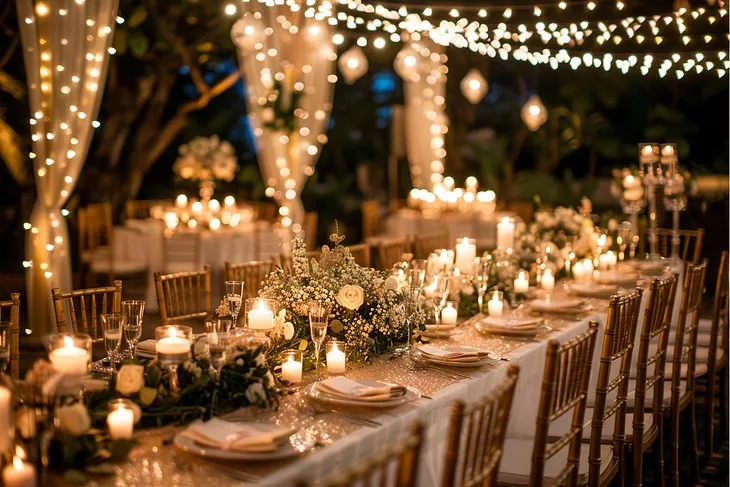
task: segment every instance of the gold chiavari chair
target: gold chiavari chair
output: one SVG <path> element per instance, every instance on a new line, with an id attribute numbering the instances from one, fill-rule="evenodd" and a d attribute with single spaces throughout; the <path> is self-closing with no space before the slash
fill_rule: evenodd
<path id="1" fill-rule="evenodd" d="M 671 364 L 672 370 L 670 392 L 670 428 L 667 446 L 670 454 L 670 476 L 673 487 L 679 487 L 679 419 L 682 412 L 689 409 L 688 418 L 689 432 L 683 432 L 682 437 L 690 437 L 690 457 L 691 471 L 694 483 L 699 483 L 699 468 L 695 405 L 694 397 L 695 383 L 696 348 L 698 323 L 702 300 L 707 259 L 700 264 L 686 263 L 683 288 Z M 686 364 L 682 363 L 686 356 Z"/>
<path id="2" fill-rule="evenodd" d="M 274 270 L 276 263 L 272 260 L 268 261 L 254 261 L 236 264 L 225 262 L 225 270 L 226 280 L 231 281 L 244 281 L 244 294 L 243 299 L 245 299 L 257 297 L 262 282 L 270 272 Z"/>
<path id="3" fill-rule="evenodd" d="M 365 243 L 361 243 L 361 244 L 349 246 L 349 250 L 354 259 L 357 264 L 363 267 L 371 267 L 371 249 L 369 244 Z"/>
<path id="4" fill-rule="evenodd" d="M 664 392 L 664 371 L 667 345 L 672 318 L 678 278 L 676 274 L 666 279 L 653 278 L 650 285 L 640 336 L 640 340 L 637 352 L 638 356 L 635 381 L 630 381 L 629 388 L 635 390 L 633 406 L 629 400 L 630 415 L 632 419 L 632 435 L 627 435 L 626 442 L 631 444 L 633 459 L 632 485 L 637 487 L 642 485 L 644 453 L 652 446 L 656 480 L 664 479 L 663 438 L 663 419 L 665 403 Z M 650 342 L 658 339 L 658 346 L 649 357 Z M 647 394 L 648 389 L 653 389 L 653 397 L 649 400 Z M 648 378 L 647 371 L 653 365 L 653 374 Z M 651 410 L 649 422 L 645 416 L 647 409 Z"/>
<path id="5" fill-rule="evenodd" d="M 377 200 L 369 200 L 363 202 L 361 206 L 362 216 L 362 240 L 364 241 L 380 234 L 382 223 L 382 214 L 383 212 L 381 203 Z"/>
<path id="6" fill-rule="evenodd" d="M 519 369 L 516 365 L 510 365 L 505 377 L 496 388 L 478 402 L 467 407 L 463 402 L 457 401 L 452 405 L 446 452 L 442 487 L 473 487 L 479 485 L 486 487 L 493 487 L 496 483 L 516 383 L 518 379 Z M 464 440 L 462 433 L 466 435 Z"/>
<path id="7" fill-rule="evenodd" d="M 696 230 L 679 230 L 680 240 L 680 251 L 679 255 L 684 262 L 700 263 L 705 230 L 701 228 Z M 673 229 L 657 228 L 657 252 L 664 257 L 671 257 L 672 241 Z M 648 240 L 646 246 L 648 251 Z"/>
<path id="8" fill-rule="evenodd" d="M 304 236 L 306 247 L 311 249 L 315 247 L 317 241 L 318 219 L 318 212 L 308 212 L 305 213 L 303 226 Z"/>
<path id="9" fill-rule="evenodd" d="M 165 325 L 174 322 L 208 317 L 211 313 L 211 265 L 205 265 L 202 271 L 176 273 L 164 275 L 159 272 L 154 273 L 155 284 L 160 315 L 160 324 Z"/>
<path id="10" fill-rule="evenodd" d="M 82 289 L 63 292 L 58 288 L 51 289 L 54 306 L 57 329 L 59 333 L 68 333 L 64 309 L 65 302 L 69 315 L 71 327 L 70 333 L 85 333 L 91 336 L 92 340 L 96 342 L 103 340 L 103 331 L 100 325 L 99 315 L 109 313 L 121 313 L 122 280 L 115 280 L 113 286 Z"/>
<path id="11" fill-rule="evenodd" d="M 296 483 L 297 487 L 350 487 L 354 486 L 363 487 L 388 486 L 397 487 L 415 487 L 422 441 L 423 429 L 421 423 L 412 423 L 410 432 L 391 446 L 384 446 L 378 454 L 359 462 L 345 471 L 319 481 L 310 483 L 304 482 Z"/>
<path id="12" fill-rule="evenodd" d="M 126 219 L 130 220 L 135 219 L 140 219 L 142 220 L 150 218 L 152 209 L 157 206 L 164 207 L 172 205 L 172 200 L 131 200 L 126 202 L 125 209 Z"/>
<path id="13" fill-rule="evenodd" d="M 498 481 L 500 485 L 528 485 L 532 487 L 540 487 L 544 485 L 577 485 L 579 477 L 587 478 L 588 449 L 582 449 L 581 445 L 587 394 L 598 326 L 595 322 L 591 322 L 587 331 L 570 340 L 561 346 L 558 341 L 552 340 L 548 343 L 536 423 L 535 440 L 506 438 Z M 571 428 L 558 441 L 548 444 L 549 426 L 563 416 L 572 412 Z M 528 472 L 526 459 L 531 453 L 532 465 Z"/>
<path id="14" fill-rule="evenodd" d="M 19 327 L 20 305 L 20 293 L 11 293 L 11 299 L 7 301 L 0 301 L 0 322 L 5 321 L 10 323 L 10 349 L 9 364 L 12 379 L 17 379 L 19 375 Z M 3 310 L 9 310 L 5 319 L 3 316 Z"/>
<path id="15" fill-rule="evenodd" d="M 381 269 L 390 269 L 394 264 L 403 260 L 403 255 L 409 252 L 409 242 L 407 238 L 397 238 L 395 239 L 383 240 L 378 242 L 376 247 L 377 249 L 378 263 Z"/>
<path id="16" fill-rule="evenodd" d="M 449 231 L 423 235 L 417 235 L 413 237 L 413 253 L 415 258 L 420 259 L 427 259 L 432 252 L 436 249 L 447 249 L 451 247 Z"/>

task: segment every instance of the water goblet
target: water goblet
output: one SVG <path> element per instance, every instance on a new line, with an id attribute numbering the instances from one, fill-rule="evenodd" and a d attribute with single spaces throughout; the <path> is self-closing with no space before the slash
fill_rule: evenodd
<path id="1" fill-rule="evenodd" d="M 309 304 L 309 312 L 310 330 L 311 338 L 315 346 L 315 375 L 318 376 L 319 371 L 320 349 L 326 337 L 329 318 L 331 309 L 330 305 L 314 302 Z"/>
<path id="2" fill-rule="evenodd" d="M 435 317 L 435 321 L 438 327 L 441 323 L 441 312 L 444 306 L 449 293 L 449 285 L 451 280 L 450 276 L 443 272 L 442 271 L 439 275 L 434 277 L 432 298 L 434 306 Z"/>
<path id="3" fill-rule="evenodd" d="M 137 344 L 142 334 L 143 320 L 144 314 L 145 302 L 140 300 L 127 300 L 122 302 L 122 313 L 126 319 L 126 324 L 124 330 L 125 336 L 130 346 L 130 353 L 132 359 L 136 358 L 136 350 Z"/>
<path id="4" fill-rule="evenodd" d="M 237 326 L 237 320 L 242 304 L 242 300 L 244 288 L 244 281 L 226 281 L 225 284 L 226 296 L 233 321 L 232 327 L 234 330 Z"/>
<path id="5" fill-rule="evenodd" d="M 126 323 L 126 319 L 124 315 L 120 313 L 101 314 L 101 319 L 103 334 L 105 349 L 112 369 L 116 369 L 116 365 L 119 360 L 119 350 L 123 331 Z"/>

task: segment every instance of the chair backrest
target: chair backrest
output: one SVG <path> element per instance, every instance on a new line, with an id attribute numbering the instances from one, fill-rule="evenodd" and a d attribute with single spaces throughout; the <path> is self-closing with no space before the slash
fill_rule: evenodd
<path id="1" fill-rule="evenodd" d="M 7 301 L 0 301 L 0 321 L 6 321 L 11 323 L 10 332 L 10 369 L 12 378 L 17 379 L 19 374 L 19 327 L 20 305 L 20 293 L 11 293 L 11 299 Z"/>
<path id="2" fill-rule="evenodd" d="M 420 423 L 413 423 L 408 434 L 401 438 L 392 445 L 385 445 L 376 455 L 362 460 L 351 466 L 345 466 L 343 472 L 335 474 L 322 480 L 310 483 L 304 482 L 296 483 L 297 487 L 350 487 L 354 486 L 363 487 L 389 486 L 398 487 L 415 487 L 422 441 L 423 428 Z"/>
<path id="3" fill-rule="evenodd" d="M 315 247 L 317 242 L 318 220 L 318 212 L 308 212 L 305 213 L 303 226 L 304 236 L 306 247 L 311 249 Z"/>
<path id="4" fill-rule="evenodd" d="M 701 228 L 696 230 L 679 230 L 680 243 L 679 250 L 679 255 L 684 262 L 700 263 L 705 230 Z M 673 229 L 657 228 L 657 250 L 660 255 L 667 257 L 671 257 Z"/>
<path id="5" fill-rule="evenodd" d="M 230 262 L 225 262 L 225 272 L 226 280 L 231 281 L 244 281 L 244 296 L 241 297 L 245 299 L 257 297 L 262 282 L 270 272 L 274 270 L 275 266 L 275 262 L 271 260 L 269 261 L 253 261 L 244 263 L 234 264 Z"/>
<path id="6" fill-rule="evenodd" d="M 159 272 L 154 273 L 155 284 L 160 315 L 160 324 L 164 325 L 174 322 L 206 317 L 210 315 L 212 310 L 211 303 L 211 265 L 205 265 L 202 271 L 176 273 L 163 275 Z"/>
<path id="7" fill-rule="evenodd" d="M 371 267 L 371 249 L 369 244 L 365 243 L 361 243 L 361 244 L 349 246 L 348 248 L 356 263 L 363 267 Z"/>
<path id="8" fill-rule="evenodd" d="M 618 472 L 623 472 L 621 465 L 624 461 L 625 417 L 633 349 L 643 290 L 638 287 L 635 291 L 622 295 L 613 295 L 610 299 L 601 352 L 599 370 L 591 426 L 591 433 L 589 455 L 589 485 L 599 485 L 601 474 L 601 444 L 604 423 L 615 414 L 613 437 L 613 462 L 619 465 Z M 618 375 L 612 376 L 612 366 L 616 361 L 620 361 Z M 607 404 L 609 395 L 614 390 L 618 391 L 611 404 Z"/>
<path id="9" fill-rule="evenodd" d="M 459 487 L 469 487 L 479 485 L 490 487 L 496 484 L 511 407 L 520 367 L 511 364 L 505 377 L 490 393 L 474 404 L 467 406 L 462 401 L 456 401 L 451 408 L 450 425 L 446 449 L 442 487 L 454 487 L 460 479 Z M 467 436 L 462 438 L 462 432 Z"/>
<path id="10" fill-rule="evenodd" d="M 99 341 L 103 339 L 103 331 L 100 324 L 100 315 L 110 313 L 121 313 L 122 280 L 115 280 L 113 286 L 82 289 L 63 292 L 58 288 L 51 289 L 58 333 L 85 333 L 91 336 L 92 340 Z M 71 331 L 67 330 L 67 326 L 64 308 L 64 302 L 68 311 L 71 327 Z"/>
<path id="11" fill-rule="evenodd" d="M 707 259 L 700 264 L 686 263 L 679 315 L 675 335 L 675 340 L 672 367 L 671 390 L 671 413 L 673 421 L 677 418 L 680 412 L 680 405 L 685 397 L 690 397 L 694 396 L 697 334 L 704 284 L 704 280 L 707 264 Z M 682 373 L 682 361 L 687 363 L 686 384 L 685 396 L 681 396 L 681 385 L 685 377 Z"/>
<path id="12" fill-rule="evenodd" d="M 427 259 L 432 252 L 437 249 L 451 248 L 453 246 L 450 240 L 450 236 L 448 231 L 422 235 L 415 235 L 413 238 L 413 253 L 415 258 L 420 259 Z"/>
<path id="13" fill-rule="evenodd" d="M 202 250 L 202 233 L 198 231 L 191 231 L 184 230 L 176 232 L 168 233 L 163 232 L 162 243 L 162 266 L 163 272 L 174 272 L 180 270 L 188 271 L 199 268 Z"/>
<path id="14" fill-rule="evenodd" d="M 718 352 L 720 349 L 724 350 L 726 359 L 728 356 L 728 335 L 729 313 L 729 301 L 728 297 L 729 293 L 728 270 L 728 251 L 724 251 L 721 256 L 715 288 L 715 294 L 713 308 L 713 314 L 710 332 L 710 341 L 708 361 L 708 377 L 714 377 L 716 372 Z"/>
<path id="15" fill-rule="evenodd" d="M 362 214 L 362 240 L 377 236 L 381 232 L 382 218 L 382 212 L 383 212 L 381 203 L 377 200 L 369 200 L 363 202 L 361 206 Z"/>
<path id="16" fill-rule="evenodd" d="M 126 202 L 125 209 L 126 219 L 146 219 L 151 217 L 151 209 L 156 206 L 164 207 L 172 205 L 172 200 L 131 200 Z"/>
<path id="17" fill-rule="evenodd" d="M 79 245 L 81 258 L 85 258 L 90 253 L 101 247 L 109 247 L 109 257 L 111 260 L 113 255 L 112 246 L 113 241 L 112 236 L 113 229 L 112 208 L 110 203 L 96 203 L 89 205 L 85 208 L 79 211 Z"/>
<path id="18" fill-rule="evenodd" d="M 377 246 L 378 264 L 381 269 L 389 269 L 396 263 L 402 261 L 403 255 L 409 252 L 409 241 L 406 237 L 394 239 L 378 241 Z"/>
<path id="19" fill-rule="evenodd" d="M 677 274 L 667 278 L 653 278 L 650 284 L 640 336 L 640 340 L 637 351 L 638 355 L 635 391 L 634 418 L 643 418 L 645 410 L 645 399 L 647 391 L 653 387 L 652 412 L 654 425 L 658 425 L 663 421 L 664 405 L 664 367 L 678 280 Z M 644 420 L 640 422 L 634 421 L 633 426 L 633 448 L 635 453 L 642 454 L 642 444 L 644 432 Z M 650 342 L 658 336 L 658 345 L 653 355 L 649 357 Z M 653 374 L 648 378 L 648 368 L 653 364 Z"/>
<path id="20" fill-rule="evenodd" d="M 557 340 L 550 340 L 548 344 L 537 417 L 529 486 L 537 487 L 543 485 L 546 462 L 567 446 L 569 450 L 566 465 L 552 481 L 553 485 L 560 485 L 570 479 L 569 485 L 577 485 L 581 443 L 587 394 L 598 326 L 596 322 L 591 322 L 587 331 L 573 338 L 561 346 Z M 548 447 L 548 433 L 550 424 L 571 411 L 573 415 L 570 430 L 557 441 Z"/>

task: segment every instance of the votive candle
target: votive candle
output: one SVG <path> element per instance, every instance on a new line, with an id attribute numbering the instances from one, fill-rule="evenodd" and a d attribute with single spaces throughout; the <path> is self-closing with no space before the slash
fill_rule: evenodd
<path id="1" fill-rule="evenodd" d="M 519 294 L 523 294 L 527 292 L 529 287 L 529 283 L 524 272 L 519 272 L 517 279 L 514 280 L 514 289 L 515 293 Z"/>
<path id="2" fill-rule="evenodd" d="M 550 269 L 546 269 L 542 277 L 541 282 L 541 286 L 545 291 L 550 292 L 554 289 L 555 279 Z"/>
<path id="3" fill-rule="evenodd" d="M 499 299 L 499 295 L 495 293 L 490 301 L 488 301 L 488 312 L 490 316 L 501 317 L 503 312 L 503 302 Z"/>
<path id="4" fill-rule="evenodd" d="M 35 468 L 29 463 L 24 462 L 20 457 L 14 455 L 12 463 L 4 468 L 2 474 L 3 483 L 4 487 L 37 487 L 37 477 Z"/>
<path id="5" fill-rule="evenodd" d="M 451 326 L 456 325 L 457 321 L 458 314 L 457 310 L 453 307 L 453 303 L 448 302 L 441 312 L 441 324 Z"/>
<path id="6" fill-rule="evenodd" d="M 327 345 L 328 349 L 326 355 L 327 370 L 329 373 L 338 374 L 344 373 L 346 369 L 346 358 L 344 348 L 344 343 L 337 340 L 331 340 Z"/>
<path id="7" fill-rule="evenodd" d="M 114 439 L 132 439 L 134 423 L 134 413 L 131 409 L 124 407 L 118 407 L 109 413 L 107 417 L 107 423 L 110 437 Z"/>

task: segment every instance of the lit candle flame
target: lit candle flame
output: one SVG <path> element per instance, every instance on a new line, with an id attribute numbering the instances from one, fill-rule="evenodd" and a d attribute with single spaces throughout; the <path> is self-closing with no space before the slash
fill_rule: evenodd
<path id="1" fill-rule="evenodd" d="M 172 328 L 172 327 L 168 329 L 168 334 L 170 338 L 176 338 L 177 334 L 175 328 Z"/>
<path id="2" fill-rule="evenodd" d="M 75 346 L 71 337 L 65 336 L 64 339 L 64 344 L 65 348 L 71 348 Z"/>
<path id="3" fill-rule="evenodd" d="M 13 458 L 13 465 L 16 470 L 20 470 L 24 469 L 24 465 L 22 460 L 18 457 L 16 456 L 14 457 Z"/>

